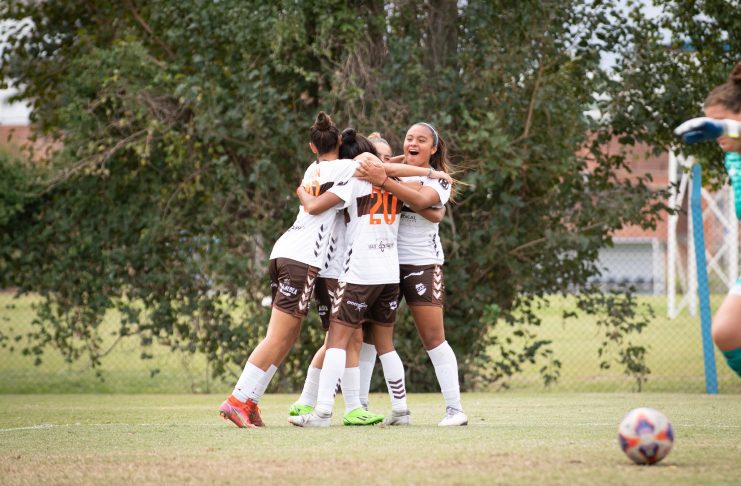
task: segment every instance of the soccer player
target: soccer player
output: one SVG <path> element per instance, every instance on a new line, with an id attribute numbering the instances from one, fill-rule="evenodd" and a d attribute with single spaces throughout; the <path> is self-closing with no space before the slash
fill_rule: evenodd
<path id="1" fill-rule="evenodd" d="M 446 405 L 446 413 L 438 426 L 456 426 L 467 425 L 468 419 L 462 408 L 456 356 L 445 338 L 443 309 L 444 299 L 443 251 L 439 236 L 439 223 L 418 214 L 425 207 L 443 207 L 450 197 L 452 185 L 446 180 L 434 180 L 426 176 L 405 178 L 405 182 L 416 182 L 417 188 L 411 188 L 400 181 L 388 180 L 384 187 L 405 203 L 402 210 L 398 238 L 398 246 L 401 282 L 401 294 L 409 306 L 422 342 L 432 362 Z M 404 144 L 404 159 L 407 164 L 428 169 L 428 176 L 435 170 L 448 171 L 447 145 L 431 124 L 420 122 L 411 126 L 406 133 Z M 372 174 L 371 180 L 378 180 L 382 175 L 379 170 L 368 164 L 363 164 L 360 170 Z"/>
<path id="2" fill-rule="evenodd" d="M 335 220 L 335 211 L 329 211 L 319 214 L 311 214 L 301 207 L 294 223 L 280 238 L 273 247 L 269 263 L 272 297 L 272 312 L 266 336 L 252 352 L 232 393 L 219 407 L 219 414 L 241 428 L 260 427 L 264 425 L 259 412 L 258 403 L 279 365 L 284 360 L 297 338 L 302 320 L 307 314 L 315 281 L 327 249 Z M 356 169 L 356 164 L 339 160 L 340 135 L 339 131 L 328 115 L 323 111 L 318 114 L 310 130 L 310 148 L 317 156 L 317 160 L 311 164 L 304 174 L 302 185 L 316 195 L 324 193 L 338 180 L 350 178 Z"/>
<path id="3" fill-rule="evenodd" d="M 344 425 L 373 425 L 385 419 L 383 415 L 369 412 L 367 408 L 368 389 L 365 390 L 365 404 L 361 399 L 361 369 L 358 363 L 363 330 L 357 329 L 350 341 L 347 351 L 345 370 L 340 381 L 346 410 L 343 420 Z M 329 311 L 337 286 L 337 280 L 341 272 L 341 258 L 344 254 L 346 228 L 344 211 L 336 211 L 338 220 L 335 225 L 325 262 L 320 270 L 315 291 L 319 314 L 325 333 L 329 330 Z M 320 376 L 326 349 L 326 344 L 317 350 L 308 369 L 303 389 L 300 397 L 289 409 L 289 416 L 310 415 L 316 405 Z M 354 128 L 347 128 L 341 133 L 342 143 L 339 154 L 342 159 L 353 159 L 362 153 L 366 152 L 378 155 L 373 144 L 361 135 L 357 134 Z M 375 348 L 373 348 L 373 360 L 375 360 Z"/>
<path id="4" fill-rule="evenodd" d="M 737 62 L 726 82 L 714 88 L 705 99 L 704 106 L 705 117 L 688 120 L 674 131 L 687 143 L 693 143 L 715 139 L 725 153 L 724 163 L 734 191 L 735 207 L 737 218 L 741 219 L 741 123 L 741 62 Z M 741 377 L 741 277 L 731 289 L 714 316 L 711 329 L 713 340 L 725 357 L 729 366 Z"/>

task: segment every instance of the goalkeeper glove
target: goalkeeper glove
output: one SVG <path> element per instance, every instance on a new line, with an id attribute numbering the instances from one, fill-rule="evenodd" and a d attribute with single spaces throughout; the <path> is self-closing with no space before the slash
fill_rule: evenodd
<path id="1" fill-rule="evenodd" d="M 714 140 L 724 135 L 734 138 L 738 138 L 741 131 L 741 122 L 729 119 L 724 119 L 720 120 L 706 117 L 701 117 L 687 120 L 675 129 L 675 134 L 682 137 L 684 143 L 691 144 L 704 141 Z"/>

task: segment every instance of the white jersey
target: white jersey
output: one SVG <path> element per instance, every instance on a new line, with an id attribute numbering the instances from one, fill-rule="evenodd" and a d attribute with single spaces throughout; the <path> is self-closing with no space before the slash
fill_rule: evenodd
<path id="1" fill-rule="evenodd" d="M 398 233 L 398 254 L 400 264 L 419 265 L 437 264 L 441 266 L 444 262 L 443 250 L 439 236 L 439 223 L 433 223 L 415 212 L 407 206 L 402 209 L 400 225 Z M 403 177 L 404 182 L 419 181 L 425 187 L 430 187 L 438 193 L 441 203 L 431 207 L 442 208 L 450 198 L 451 190 L 450 182 L 443 179 L 432 179 L 425 176 Z"/>
<path id="2" fill-rule="evenodd" d="M 342 261 L 346 247 L 346 228 L 347 228 L 345 216 L 346 212 L 343 210 L 336 211 L 334 228 L 329 241 L 324 264 L 321 266 L 318 276 L 320 277 L 338 279 L 341 273 Z"/>
<path id="3" fill-rule="evenodd" d="M 356 178 L 350 178 L 345 185 L 337 184 L 329 190 L 344 200 L 349 217 L 346 236 L 347 248 L 341 261 L 342 269 L 339 281 L 356 284 L 375 285 L 394 283 L 399 283 L 399 264 L 397 252 L 397 236 L 399 225 L 399 215 L 402 204 L 394 195 L 379 188 L 375 188 L 369 183 Z"/>
<path id="4" fill-rule="evenodd" d="M 336 210 L 343 205 L 338 203 L 337 208 L 332 208 L 318 215 L 311 215 L 300 205 L 298 214 L 294 223 L 276 242 L 271 252 L 270 259 L 281 258 L 287 258 L 316 267 L 321 267 L 325 260 L 326 253 L 335 222 Z M 325 192 L 339 181 L 346 181 L 351 178 L 358 165 L 357 161 L 340 159 L 312 163 L 306 171 L 301 184 L 309 193 L 317 196 Z"/>

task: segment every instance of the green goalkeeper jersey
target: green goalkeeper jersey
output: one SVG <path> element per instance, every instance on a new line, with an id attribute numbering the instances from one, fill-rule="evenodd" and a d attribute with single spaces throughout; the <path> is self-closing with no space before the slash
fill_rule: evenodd
<path id="1" fill-rule="evenodd" d="M 734 194 L 736 218 L 741 220 L 741 154 L 733 152 L 727 152 L 725 155 L 725 167 L 729 175 Z"/>

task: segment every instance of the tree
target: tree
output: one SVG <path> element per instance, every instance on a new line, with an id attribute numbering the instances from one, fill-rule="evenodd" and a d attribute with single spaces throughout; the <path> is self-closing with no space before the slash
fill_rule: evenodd
<path id="1" fill-rule="evenodd" d="M 5 27 L 7 46 L 0 59 L 0 76 L 21 86 L 18 98 L 33 101 L 32 120 L 41 132 L 62 139 L 64 148 L 49 159 L 38 187 L 3 225 L 0 240 L 0 284 L 44 296 L 28 349 L 39 355 L 50 345 L 72 359 L 87 358 L 97 365 L 103 352 L 98 327 L 110 308 L 122 312 L 119 336 L 139 335 L 145 345 L 155 340 L 185 351 L 205 353 L 219 377 L 238 370 L 265 330 L 268 310 L 259 304 L 268 292 L 264 276 L 269 248 L 295 216 L 294 188 L 312 157 L 305 147 L 309 124 L 319 108 L 331 112 L 340 125 L 353 125 L 366 132 L 380 129 L 397 146 L 404 128 L 416 120 L 432 121 L 452 146 L 462 184 L 442 226 L 447 260 L 447 338 L 458 352 L 466 388 L 506 379 L 528 362 L 539 362 L 546 383 L 558 378 L 559 363 L 548 342 L 538 338 L 536 310 L 554 293 L 577 292 L 582 312 L 605 314 L 605 351 L 618 347 L 617 361 L 640 382 L 645 376 L 644 350 L 631 344 L 629 336 L 646 326 L 646 314 L 637 309 L 631 293 L 605 295 L 591 285 L 599 248 L 611 244 L 611 232 L 631 223 L 651 227 L 663 210 L 660 194 L 650 192 L 645 179 L 621 180 L 615 174 L 628 166 L 623 155 L 605 155 L 599 146 L 615 135 L 627 142 L 648 141 L 659 150 L 673 142 L 668 129 L 695 113 L 702 87 L 716 82 L 732 61 L 728 49 L 702 49 L 704 70 L 692 71 L 695 54 L 666 47 L 658 34 L 663 27 L 683 42 L 699 30 L 689 2 L 665 2 L 666 16 L 655 20 L 596 1 L 525 2 L 431 0 L 427 2 L 362 0 L 351 4 L 329 0 L 286 2 L 172 0 L 108 2 L 103 0 L 30 2 L 10 0 L 0 6 L 0 18 L 20 21 Z M 401 324 L 397 341 L 418 389 L 432 389 L 436 380 L 411 326 Z M 297 383 L 321 336 L 311 321 L 283 371 L 287 386 Z M 730 52 L 738 52 L 737 23 L 722 21 L 712 27 L 729 34 Z M 608 47 L 618 55 L 613 75 L 600 64 L 600 53 Z M 728 12 L 708 7 L 704 14 L 715 21 Z M 583 114 L 594 107 L 607 116 L 595 119 Z M 689 83 L 697 87 L 689 97 L 682 94 Z"/>

